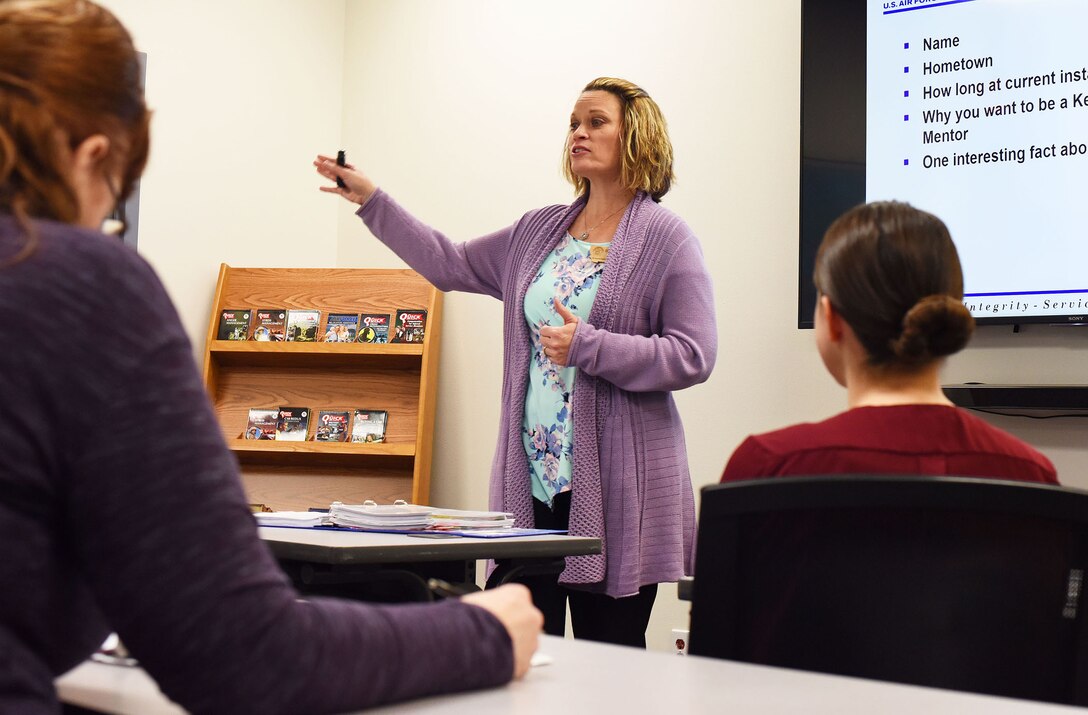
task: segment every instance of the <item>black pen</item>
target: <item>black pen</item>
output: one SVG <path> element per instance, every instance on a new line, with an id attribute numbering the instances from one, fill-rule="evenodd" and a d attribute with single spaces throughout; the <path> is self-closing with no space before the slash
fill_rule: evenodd
<path id="1" fill-rule="evenodd" d="M 470 587 L 456 586 L 441 579 L 433 578 L 427 579 L 427 588 L 435 595 L 444 598 L 456 598 L 477 591 Z"/>
<path id="2" fill-rule="evenodd" d="M 337 165 L 342 167 L 346 166 L 346 152 L 343 150 L 339 150 L 337 154 L 336 163 Z M 346 188 L 346 184 L 338 175 L 336 178 L 336 185 L 340 188 Z"/>

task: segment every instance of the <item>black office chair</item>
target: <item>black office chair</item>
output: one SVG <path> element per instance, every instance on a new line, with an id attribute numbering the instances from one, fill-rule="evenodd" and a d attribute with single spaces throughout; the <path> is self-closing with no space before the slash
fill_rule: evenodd
<path id="1" fill-rule="evenodd" d="M 1082 591 L 1088 552 L 1088 492 L 1059 487 L 978 479 L 860 475 L 770 479 L 711 486 L 702 490 L 689 645 L 692 654 L 831 673 L 1061 703 L 1088 705 L 1088 655 Z"/>

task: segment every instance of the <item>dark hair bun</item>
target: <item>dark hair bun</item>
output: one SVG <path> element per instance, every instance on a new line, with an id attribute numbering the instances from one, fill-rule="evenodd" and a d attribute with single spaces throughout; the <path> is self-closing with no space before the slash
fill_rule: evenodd
<path id="1" fill-rule="evenodd" d="M 898 338 L 892 340 L 889 347 L 898 361 L 904 364 L 918 364 L 958 352 L 967 344 L 974 330 L 974 319 L 961 301 L 950 295 L 932 295 L 921 299 L 907 312 L 903 319 L 901 332 Z"/>

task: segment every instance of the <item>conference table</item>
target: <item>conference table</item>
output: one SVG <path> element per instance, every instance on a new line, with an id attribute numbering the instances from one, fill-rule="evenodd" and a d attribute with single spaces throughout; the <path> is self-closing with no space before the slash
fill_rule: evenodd
<path id="1" fill-rule="evenodd" d="M 366 711 L 385 714 L 444 715 L 467 712 L 476 715 L 553 715 L 558 708 L 568 715 L 623 713 L 805 713 L 809 715 L 840 715 L 877 713 L 893 715 L 984 713 L 988 715 L 1050 715 L 1084 713 L 1080 708 L 776 668 L 544 636 L 538 652 L 547 656 L 551 663 L 532 667 L 526 677 L 501 688 L 427 698 Z M 55 681 L 63 702 L 114 715 L 174 715 L 185 712 L 162 695 L 153 681 L 141 669 L 87 662 Z"/>
<path id="2" fill-rule="evenodd" d="M 602 547 L 600 538 L 552 534 L 495 538 L 464 537 L 438 533 L 411 534 L 370 532 L 316 528 L 291 528 L 259 526 L 259 534 L 299 590 L 305 594 L 353 596 L 353 589 L 365 600 L 378 586 L 391 585 L 382 595 L 395 594 L 383 600 L 429 600 L 426 579 L 438 578 L 465 588 L 475 587 L 477 560 L 494 560 L 496 565 L 488 580 L 488 586 L 498 585 L 523 575 L 558 572 L 562 569 L 564 557 L 599 554 Z"/>

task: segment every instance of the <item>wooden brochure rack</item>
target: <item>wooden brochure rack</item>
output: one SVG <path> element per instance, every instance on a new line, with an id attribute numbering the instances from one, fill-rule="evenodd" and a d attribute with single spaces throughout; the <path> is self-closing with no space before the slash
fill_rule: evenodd
<path id="1" fill-rule="evenodd" d="M 401 498 L 420 504 L 428 504 L 441 321 L 442 293 L 413 271 L 389 269 L 295 269 L 237 268 L 222 264 L 211 315 L 203 367 L 205 384 L 227 441 L 239 461 L 249 499 L 280 511 L 325 507 L 335 500 L 356 504 L 368 498 L 385 504 Z M 397 309 L 427 309 L 426 339 L 420 344 L 225 341 L 216 339 L 221 310 L 259 308 L 320 309 L 323 323 L 329 313 L 389 313 L 391 324 Z M 309 407 L 312 411 L 363 408 L 389 412 L 385 443 L 287 442 L 242 439 L 250 408 L 275 408 L 288 405 Z"/>

